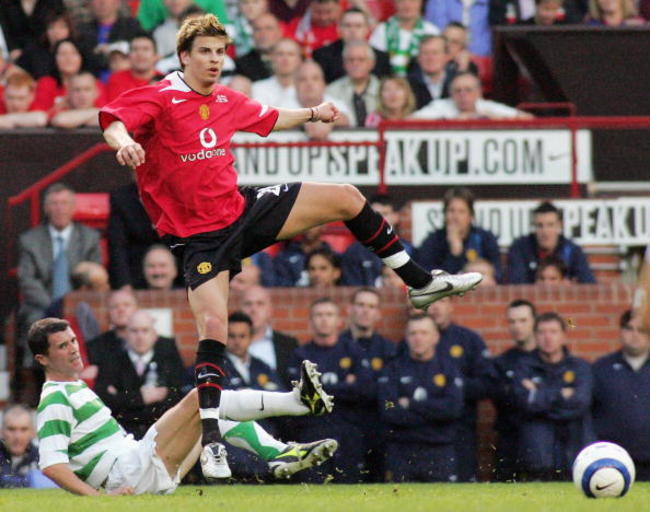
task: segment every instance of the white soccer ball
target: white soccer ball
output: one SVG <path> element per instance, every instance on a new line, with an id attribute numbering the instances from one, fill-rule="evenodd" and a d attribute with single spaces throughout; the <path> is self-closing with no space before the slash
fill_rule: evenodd
<path id="1" fill-rule="evenodd" d="M 635 467 L 633 461 L 625 449 L 618 445 L 608 442 L 596 442 L 582 449 L 573 463 L 573 479 L 575 486 L 588 497 L 594 498 L 613 497 L 622 497 L 628 492 L 635 479 Z"/>

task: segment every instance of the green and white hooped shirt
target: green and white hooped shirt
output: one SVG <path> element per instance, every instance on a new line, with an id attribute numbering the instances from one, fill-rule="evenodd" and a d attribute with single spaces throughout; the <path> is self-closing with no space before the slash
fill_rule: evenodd
<path id="1" fill-rule="evenodd" d="M 37 424 L 39 443 L 40 468 L 44 469 L 55 464 L 66 463 L 79 478 L 95 488 L 99 488 L 106 478 L 113 464 L 124 446 L 125 432 L 113 417 L 110 410 L 92 390 L 82 380 L 68 382 L 47 381 L 43 387 L 37 411 Z"/>

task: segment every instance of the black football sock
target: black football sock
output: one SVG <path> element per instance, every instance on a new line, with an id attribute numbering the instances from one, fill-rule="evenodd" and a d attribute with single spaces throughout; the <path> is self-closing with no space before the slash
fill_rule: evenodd
<path id="1" fill-rule="evenodd" d="M 405 250 L 393 227 L 366 202 L 360 213 L 352 219 L 344 222 L 355 237 L 367 248 L 373 252 L 388 266 L 393 269 L 408 286 L 415 288 L 422 288 L 431 282 L 431 274 L 413 261 Z"/>
<path id="2" fill-rule="evenodd" d="M 199 341 L 196 359 L 195 372 L 195 381 L 199 397 L 199 410 L 203 431 L 202 442 L 204 446 L 211 443 L 220 441 L 221 437 L 218 424 L 221 393 L 226 377 L 223 369 L 225 345 L 213 339 L 203 339 Z"/>

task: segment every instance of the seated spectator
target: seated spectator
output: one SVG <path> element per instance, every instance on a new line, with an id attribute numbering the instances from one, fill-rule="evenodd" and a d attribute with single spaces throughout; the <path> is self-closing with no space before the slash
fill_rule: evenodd
<path id="1" fill-rule="evenodd" d="M 88 68 L 105 82 L 108 77 L 108 56 L 110 52 L 110 44 L 119 41 L 130 42 L 133 37 L 142 32 L 142 28 L 137 20 L 120 12 L 121 0 L 93 0 L 90 4 L 92 17 L 91 21 L 83 24 L 79 28 L 79 38 L 92 48 L 92 54 L 88 55 Z"/>
<path id="2" fill-rule="evenodd" d="M 374 48 L 388 52 L 393 73 L 399 76 L 406 76 L 411 60 L 417 56 L 419 44 L 422 37 L 428 34 L 438 35 L 441 31 L 433 24 L 423 19 L 422 15 L 422 0 L 395 0 L 396 12 L 388 21 L 379 24 L 373 31 L 369 41 Z"/>
<path id="3" fill-rule="evenodd" d="M 566 348 L 567 341 L 565 321 L 556 313 L 545 313 L 538 316 L 535 323 L 535 333 L 538 349 L 527 358 L 523 358 L 514 375 L 513 390 L 517 407 L 520 412 L 520 457 L 523 480 L 564 480 L 569 478 L 571 464 L 580 450 L 594 440 L 591 425 L 590 407 L 592 399 L 593 378 L 589 364 L 584 360 L 571 355 Z"/>
<path id="4" fill-rule="evenodd" d="M 444 227 L 430 233 L 423 241 L 421 245 L 417 250 L 417 259 L 420 264 L 429 270 L 440 269 L 450 273 L 458 273 L 468 263 L 480 258 L 486 259 L 494 267 L 497 281 L 501 279 L 500 253 L 496 237 L 489 231 L 474 225 L 474 195 L 469 189 L 462 187 L 453 187 L 446 191 L 443 199 Z"/>
<path id="5" fill-rule="evenodd" d="M 343 61 L 346 75 L 330 84 L 326 89 L 326 93 L 345 102 L 348 110 L 351 114 L 351 126 L 364 127 L 367 115 L 376 110 L 379 93 L 379 79 L 370 73 L 375 63 L 375 55 L 369 44 L 363 40 L 347 43 L 343 51 Z"/>
<path id="6" fill-rule="evenodd" d="M 376 128 L 382 120 L 400 120 L 405 119 L 411 115 L 415 109 L 416 105 L 415 97 L 409 84 L 405 78 L 399 77 L 389 77 L 382 79 L 379 90 L 379 97 L 377 111 L 369 113 L 366 119 L 365 127 Z"/>
<path id="7" fill-rule="evenodd" d="M 302 63 L 297 71 L 295 80 L 297 97 L 298 101 L 289 108 L 315 107 L 324 102 L 332 102 L 339 111 L 339 118 L 332 123 L 314 122 L 308 123 L 304 125 L 304 131 L 309 138 L 315 140 L 326 140 L 334 127 L 346 127 L 350 126 L 350 122 L 351 114 L 343 101 L 332 97 L 326 94 L 326 86 L 321 68 L 313 61 L 309 60 Z"/>
<path id="8" fill-rule="evenodd" d="M 261 279 L 261 269 L 253 262 L 252 258 L 247 258 L 242 261 L 242 270 L 230 280 L 230 289 L 237 291 L 242 292 L 253 286 L 259 286 Z"/>
<path id="9" fill-rule="evenodd" d="M 31 76 L 26 73 L 20 72 L 11 75 L 7 80 L 0 105 L 0 129 L 10 129 L 26 127 L 44 127 L 47 123 L 47 116 L 46 112 L 37 109 L 35 103 L 35 96 L 36 84 Z"/>
<path id="10" fill-rule="evenodd" d="M 589 0 L 588 6 L 588 11 L 587 24 L 592 25 L 616 26 L 639 25 L 646 23 L 644 19 L 638 16 L 638 12 L 634 2 L 631 0 Z"/>
<path id="11" fill-rule="evenodd" d="M 273 74 L 271 63 L 271 53 L 276 44 L 283 38 L 282 29 L 278 20 L 273 14 L 267 13 L 261 15 L 251 22 L 252 26 L 252 33 L 254 48 L 242 56 L 237 56 L 235 63 L 235 73 L 247 77 L 253 82 L 259 80 L 270 78 Z"/>
<path id="12" fill-rule="evenodd" d="M 278 253 L 274 260 L 274 270 L 276 275 L 275 286 L 308 286 L 309 280 L 305 263 L 306 255 L 316 249 L 323 248 L 332 249 L 327 243 L 321 240 L 320 236 L 324 229 L 324 226 L 317 226 L 308 230 L 300 236 L 286 242 L 286 246 Z"/>
<path id="13" fill-rule="evenodd" d="M 312 0 L 306 13 L 300 18 L 296 18 L 287 24 L 285 30 L 285 34 L 289 37 L 297 41 L 303 49 L 306 58 L 311 58 L 313 51 L 327 45 L 332 43 L 338 39 L 338 23 L 341 16 L 341 11 L 340 0 Z"/>
<path id="14" fill-rule="evenodd" d="M 249 348 L 250 353 L 264 362 L 278 374 L 284 387 L 290 388 L 290 379 L 288 373 L 288 367 L 289 361 L 298 345 L 298 339 L 273 329 L 272 325 L 273 307 L 269 291 L 261 286 L 253 286 L 243 292 L 241 303 L 242 311 L 250 317 L 253 324 L 252 343 Z"/>
<path id="15" fill-rule="evenodd" d="M 272 105 L 280 107 L 289 108 L 297 102 L 295 83 L 296 72 L 301 63 L 301 48 L 295 41 L 285 38 L 277 42 L 271 52 L 271 63 L 274 74 L 269 78 L 253 82 L 251 91 L 253 99 L 265 105 Z"/>
<path id="16" fill-rule="evenodd" d="M 129 69 L 112 74 L 107 82 L 106 89 L 107 100 L 111 101 L 121 94 L 125 91 L 150 84 L 162 78 L 162 74 L 156 70 L 156 65 L 158 58 L 155 40 L 149 34 L 139 34 L 132 39 L 130 43 L 129 55 L 130 67 Z"/>
<path id="17" fill-rule="evenodd" d="M 22 301 L 18 315 L 22 326 L 27 327 L 34 321 L 40 319 L 48 306 L 71 290 L 71 270 L 81 261 L 100 262 L 99 232 L 72 220 L 75 208 L 75 193 L 71 188 L 61 183 L 56 183 L 47 188 L 44 195 L 44 209 L 46 223 L 31 229 L 20 235 L 19 244 L 18 278 Z"/>
<path id="18" fill-rule="evenodd" d="M 0 488 L 19 488 L 30 487 L 30 473 L 38 470 L 38 449 L 32 442 L 35 436 L 31 409 L 21 405 L 13 405 L 5 408 L 2 415 L 2 429 L 0 433 Z"/>
<path id="19" fill-rule="evenodd" d="M 340 38 L 330 44 L 317 49 L 313 53 L 312 57 L 319 64 L 323 70 L 326 82 L 329 84 L 344 76 L 346 72 L 344 68 L 343 57 L 343 47 L 350 42 L 367 41 L 370 30 L 368 16 L 361 10 L 357 8 L 351 8 L 344 12 L 339 25 Z M 380 78 L 391 74 L 390 61 L 386 52 L 372 48 L 375 56 L 374 64 L 372 74 Z"/>
<path id="20" fill-rule="evenodd" d="M 111 293 L 107 300 L 108 322 L 110 329 L 95 338 L 88 340 L 87 347 L 89 362 L 94 368 L 89 371 L 94 373 L 93 379 L 96 375 L 97 367 L 103 364 L 106 359 L 110 359 L 114 353 L 124 349 L 128 322 L 130 318 L 137 309 L 137 301 L 132 291 L 128 290 L 119 290 Z"/>
<path id="21" fill-rule="evenodd" d="M 462 272 L 478 272 L 482 274 L 483 278 L 477 287 L 491 287 L 497 285 L 496 272 L 494 265 L 486 259 L 482 258 L 478 258 L 472 261 L 468 261 L 463 267 Z"/>
<path id="22" fill-rule="evenodd" d="M 328 297 L 324 297 L 312 302 L 309 313 L 310 327 L 313 337 L 311 341 L 297 348 L 289 367 L 289 375 L 294 379 L 299 378 L 302 360 L 310 360 L 318 365 L 318 371 L 322 373 L 321 381 L 326 392 L 333 395 L 336 405 L 332 413 L 323 418 L 296 418 L 295 435 L 298 441 L 312 439 L 314 435 L 333 438 L 339 442 L 339 449 L 332 459 L 316 470 L 308 470 L 301 474 L 301 482 L 323 482 L 323 478 L 328 474 L 332 476 L 334 482 L 347 483 L 356 483 L 364 480 L 364 469 L 365 447 L 363 429 L 366 422 L 366 410 L 376 411 L 376 387 L 362 350 L 356 343 L 338 338 L 341 321 L 339 306 Z"/>
<path id="23" fill-rule="evenodd" d="M 126 49 L 119 41 L 118 43 L 111 45 L 111 49 L 108 58 L 108 62 L 109 70 L 111 74 L 130 69 L 131 64 L 128 55 L 128 44 Z"/>
<path id="24" fill-rule="evenodd" d="M 301 17 L 305 14 L 310 4 L 310 0 L 269 0 L 269 11 L 280 20 L 285 23 L 291 22 L 293 19 Z"/>
<path id="25" fill-rule="evenodd" d="M 49 11 L 45 21 L 46 25 L 45 31 L 38 37 L 28 42 L 20 56 L 16 61 L 16 64 L 36 79 L 52 74 L 55 70 L 54 46 L 58 41 L 69 38 L 74 37 L 74 30 L 70 18 L 66 12 Z"/>
<path id="26" fill-rule="evenodd" d="M 535 12 L 534 16 L 519 22 L 520 25 L 531 25 L 548 26 L 566 23 L 566 18 L 563 6 L 563 0 L 535 0 Z"/>
<path id="27" fill-rule="evenodd" d="M 155 244 L 146 251 L 143 260 L 143 273 L 146 283 L 147 289 L 161 291 L 168 290 L 173 290 L 175 281 L 178 275 L 178 270 L 176 261 L 172 253 L 167 246 L 160 244 Z"/>
<path id="28" fill-rule="evenodd" d="M 70 78 L 64 106 L 54 115 L 50 121 L 51 126 L 69 129 L 90 126 L 99 126 L 99 109 L 96 105 L 100 92 L 97 87 L 97 83 L 95 77 L 89 71 L 83 71 Z"/>
<path id="29" fill-rule="evenodd" d="M 419 313 L 408 320 L 406 328 L 406 341 L 408 349 L 388 364 L 378 382 L 378 398 L 380 415 L 387 429 L 386 475 L 388 481 L 449 482 L 456 480 L 456 451 L 454 445 L 457 434 L 458 421 L 463 411 L 463 380 L 454 364 L 436 354 L 436 348 L 440 339 L 440 334 L 432 318 L 425 314 Z"/>
<path id="30" fill-rule="evenodd" d="M 164 0 L 140 0 L 137 13 L 137 19 L 142 28 L 146 31 L 150 32 L 165 21 L 169 16 L 169 7 Z M 224 0 L 192 0 L 203 12 L 215 14 L 222 24 L 229 25 L 230 21 Z"/>
<path id="31" fill-rule="evenodd" d="M 494 377 L 493 368 L 485 342 L 477 332 L 458 324 L 454 320 L 452 299 L 445 297 L 429 306 L 428 311 L 439 330 L 441 337 L 436 347 L 436 354 L 441 358 L 452 362 L 457 368 L 464 381 L 464 407 L 462 416 L 458 425 L 455 446 L 458 468 L 458 480 L 462 482 L 477 480 L 478 460 L 477 420 L 478 402 L 483 399 L 489 397 L 491 384 Z"/>
<path id="32" fill-rule="evenodd" d="M 246 77 L 242 75 L 234 75 L 230 80 L 227 85 L 231 89 L 240 92 L 248 97 L 252 97 L 252 84 L 251 80 Z"/>
<path id="33" fill-rule="evenodd" d="M 463 72 L 470 72 L 478 76 L 478 68 L 472 60 L 472 56 L 468 49 L 468 34 L 467 29 L 462 23 L 454 22 L 450 22 L 444 27 L 443 34 L 447 43 L 447 53 L 448 55 L 447 72 L 453 74 Z"/>
<path id="34" fill-rule="evenodd" d="M 535 277 L 535 283 L 539 283 L 549 285 L 562 285 L 571 284 L 571 282 L 567 276 L 568 270 L 566 265 L 562 259 L 556 256 L 551 255 L 540 262 Z"/>
<path id="35" fill-rule="evenodd" d="M 308 286 L 315 288 L 328 288 L 340 284 L 341 274 L 341 267 L 340 258 L 338 254 L 331 250 L 326 248 L 319 248 L 308 253 L 305 259 L 305 267 L 308 274 L 309 283 Z"/>
<path id="36" fill-rule="evenodd" d="M 95 391 L 98 395 L 111 410 L 115 417 L 128 433 L 133 434 L 136 439 L 141 439 L 152 424 L 168 409 L 177 403 L 182 396 L 180 392 L 184 370 L 174 339 L 161 337 L 156 332 L 153 317 L 145 311 L 137 311 L 130 316 L 126 327 L 125 350 L 118 350 L 113 353 L 99 365 Z"/>
<path id="37" fill-rule="evenodd" d="M 56 43 L 54 51 L 56 66 L 55 73 L 40 78 L 37 82 L 35 108 L 54 114 L 64 108 L 70 80 L 82 71 L 86 71 L 85 58 L 80 47 L 76 42 L 70 39 L 65 39 Z M 103 85 L 97 80 L 97 87 L 100 92 L 94 106 L 102 107 L 105 103 L 105 94 Z"/>
<path id="38" fill-rule="evenodd" d="M 182 11 L 177 22 L 177 29 L 171 34 L 172 40 L 167 43 L 167 45 L 173 45 L 174 51 L 166 56 L 158 59 L 156 63 L 156 67 L 157 71 L 163 74 L 167 74 L 173 71 L 182 69 L 176 49 L 176 34 L 183 22 L 187 19 L 193 18 L 201 15 L 205 12 L 194 4 L 190 4 L 187 8 Z M 234 69 L 234 61 L 226 54 L 224 61 L 221 77 L 225 77 L 232 73 Z"/>
<path id="39" fill-rule="evenodd" d="M 580 247 L 562 235 L 563 228 L 561 211 L 550 202 L 542 202 L 533 212 L 534 233 L 520 237 L 513 242 L 508 252 L 508 282 L 512 284 L 533 283 L 538 269 L 542 261 L 552 255 L 558 257 L 566 264 L 568 271 L 567 275 L 569 279 L 582 283 L 595 283 L 594 278 L 585 254 Z"/>
<path id="40" fill-rule="evenodd" d="M 236 57 L 240 57 L 248 53 L 254 48 L 252 23 L 262 15 L 268 13 L 268 0 L 238 0 L 238 9 L 240 16 L 235 17 L 233 21 L 234 34 L 233 39 Z"/>
<path id="41" fill-rule="evenodd" d="M 447 52 L 445 37 L 437 35 L 427 35 L 420 40 L 419 52 L 409 71 L 408 80 L 416 98 L 416 108 L 419 109 L 437 99 L 449 97 L 449 86 L 454 74 L 447 72 L 447 64 L 449 60 Z"/>
<path id="42" fill-rule="evenodd" d="M 469 72 L 463 72 L 457 74 L 450 83 L 450 90 L 451 98 L 442 99 L 433 101 L 421 109 L 415 112 L 412 117 L 418 119 L 506 119 L 510 118 L 529 119 L 533 117 L 532 115 L 501 103 L 482 98 L 481 82 L 477 76 Z"/>
<path id="43" fill-rule="evenodd" d="M 184 14 L 189 7 L 195 5 L 193 0 L 164 0 L 163 4 L 167 11 L 167 15 L 164 20 L 153 29 L 152 34 L 158 55 L 163 59 L 176 55 L 176 37 Z"/>
<path id="44" fill-rule="evenodd" d="M 596 436 L 600 440 L 613 442 L 625 448 L 633 459 L 636 467 L 636 479 L 643 481 L 650 480 L 650 367 L 649 363 L 650 347 L 650 333 L 643 327 L 640 315 L 628 310 L 620 316 L 620 349 L 599 359 L 593 364 L 594 386 L 592 411 Z"/>
<path id="45" fill-rule="evenodd" d="M 345 285 L 352 286 L 377 286 L 384 266 L 380 258 L 363 246 L 359 241 L 355 241 L 347 249 L 341 257 L 341 264 L 343 271 L 343 280 Z M 370 206 L 385 218 L 399 236 L 400 233 L 400 214 L 395 202 L 388 194 L 376 194 L 369 199 Z M 413 246 L 401 236 L 402 244 L 409 255 L 413 255 L 414 251 Z"/>
<path id="46" fill-rule="evenodd" d="M 451 22 L 461 22 L 468 28 L 469 44 L 469 50 L 473 55 L 488 56 L 492 54 L 492 44 L 491 29 L 489 21 L 489 2 L 473 2 L 467 5 L 451 0 L 430 0 L 426 2 L 424 18 L 438 27 L 445 27 Z"/>

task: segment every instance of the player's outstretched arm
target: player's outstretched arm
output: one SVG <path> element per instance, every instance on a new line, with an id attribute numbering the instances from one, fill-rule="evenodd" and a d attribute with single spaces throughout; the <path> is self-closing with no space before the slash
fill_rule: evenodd
<path id="1" fill-rule="evenodd" d="M 55 464 L 44 469 L 43 473 L 60 487 L 72 493 L 87 496 L 98 496 L 102 494 L 99 491 L 84 482 L 74 474 L 67 464 L 62 463 L 60 464 Z M 134 493 L 132 487 L 122 487 L 106 494 L 115 495 L 129 495 Z"/>
<path id="2" fill-rule="evenodd" d="M 290 129 L 301 125 L 307 122 L 315 122 L 320 121 L 328 123 L 336 121 L 340 116 L 338 109 L 332 103 L 326 102 L 314 107 L 295 109 L 290 109 L 278 108 L 279 115 L 273 130 L 277 130 Z"/>
<path id="3" fill-rule="evenodd" d="M 128 132 L 125 125 L 120 121 L 114 121 L 103 132 L 104 137 L 108 145 L 112 148 L 117 150 L 116 157 L 120 165 L 127 165 L 134 169 L 145 162 L 145 152 L 141 145 L 132 139 Z"/>

